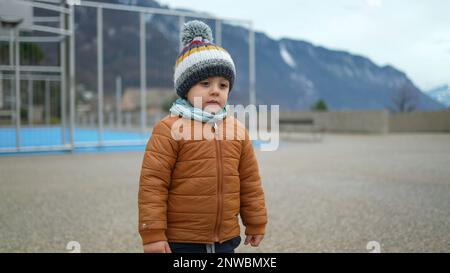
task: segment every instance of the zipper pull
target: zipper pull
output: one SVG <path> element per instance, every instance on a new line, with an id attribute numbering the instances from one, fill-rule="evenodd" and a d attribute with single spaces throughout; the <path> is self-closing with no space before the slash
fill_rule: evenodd
<path id="1" fill-rule="evenodd" d="M 214 127 L 214 131 L 217 135 L 217 130 L 218 126 L 216 122 L 214 122 L 213 129 Z"/>

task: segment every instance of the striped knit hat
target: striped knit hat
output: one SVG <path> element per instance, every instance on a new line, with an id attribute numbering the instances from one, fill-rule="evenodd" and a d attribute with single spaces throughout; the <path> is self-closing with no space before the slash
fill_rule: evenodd
<path id="1" fill-rule="evenodd" d="M 221 76 L 225 78 L 230 82 L 230 92 L 234 82 L 236 72 L 234 63 L 229 53 L 223 48 L 217 45 L 213 44 L 212 32 L 209 26 L 202 22 L 197 20 L 193 20 L 184 24 L 181 37 L 183 48 L 176 61 L 174 76 L 174 83 L 177 94 L 182 98 L 185 98 L 190 88 L 199 82 L 213 76 Z"/>

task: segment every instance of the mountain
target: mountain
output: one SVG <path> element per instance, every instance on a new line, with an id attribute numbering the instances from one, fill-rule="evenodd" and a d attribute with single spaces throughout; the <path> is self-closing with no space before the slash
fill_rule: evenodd
<path id="1" fill-rule="evenodd" d="M 426 92 L 427 96 L 428 95 L 437 101 L 438 101 L 448 107 L 450 107 L 450 89 L 449 85 L 445 84 L 441 86 L 440 86 Z"/>
<path id="2" fill-rule="evenodd" d="M 258 104 L 279 104 L 282 111 L 309 109 L 311 105 L 319 99 L 324 99 L 330 110 L 359 109 L 381 109 L 390 108 L 397 91 L 407 85 L 418 100 L 417 108 L 421 110 L 432 110 L 444 108 L 442 104 L 422 93 L 403 72 L 391 66 L 378 66 L 369 59 L 346 52 L 327 49 L 304 41 L 289 39 L 275 40 L 260 32 L 255 32 L 256 48 L 256 88 Z M 121 74 L 124 86 L 139 86 L 139 17 L 135 13 L 105 10 L 103 15 L 104 23 L 104 82 L 106 95 L 114 92 L 115 77 Z M 147 19 L 147 76 L 147 87 L 173 88 L 173 66 L 179 50 L 178 36 L 179 22 L 177 16 L 149 15 Z M 96 90 L 96 14 L 93 8 L 77 7 L 75 12 L 76 22 L 76 74 L 78 83 L 83 84 L 87 89 Z M 248 31 L 245 27 L 222 23 L 222 45 L 232 54 L 237 70 L 237 77 L 235 86 L 231 94 L 230 103 L 248 104 L 248 69 Z M 169 8 L 151 0 L 114 0 L 119 3 L 167 9 Z M 215 22 L 210 20 L 204 20 L 212 29 L 215 34 Z"/>

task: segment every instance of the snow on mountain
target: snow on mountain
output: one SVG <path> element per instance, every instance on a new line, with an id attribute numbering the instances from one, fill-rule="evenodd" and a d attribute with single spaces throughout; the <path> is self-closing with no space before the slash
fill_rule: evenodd
<path id="1" fill-rule="evenodd" d="M 450 88 L 448 84 L 443 84 L 445 85 L 440 86 L 426 92 L 429 96 L 440 102 L 446 106 L 450 106 Z"/>
<path id="2" fill-rule="evenodd" d="M 297 65 L 295 61 L 291 55 L 288 51 L 283 43 L 280 43 L 279 49 L 280 53 L 281 56 L 285 63 L 291 67 L 291 68 L 295 68 Z"/>

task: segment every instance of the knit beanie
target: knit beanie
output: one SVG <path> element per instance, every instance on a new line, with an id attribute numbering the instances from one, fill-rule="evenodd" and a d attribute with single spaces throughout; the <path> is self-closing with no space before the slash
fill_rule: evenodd
<path id="1" fill-rule="evenodd" d="M 174 84 L 176 92 L 180 97 L 185 99 L 190 88 L 199 82 L 213 76 L 221 76 L 227 79 L 230 84 L 229 91 L 232 89 L 236 73 L 234 63 L 229 53 L 223 48 L 213 43 L 212 31 L 208 25 L 198 20 L 194 20 L 188 22 L 183 25 L 181 36 L 181 40 L 183 47 L 176 61 L 174 76 Z"/>

